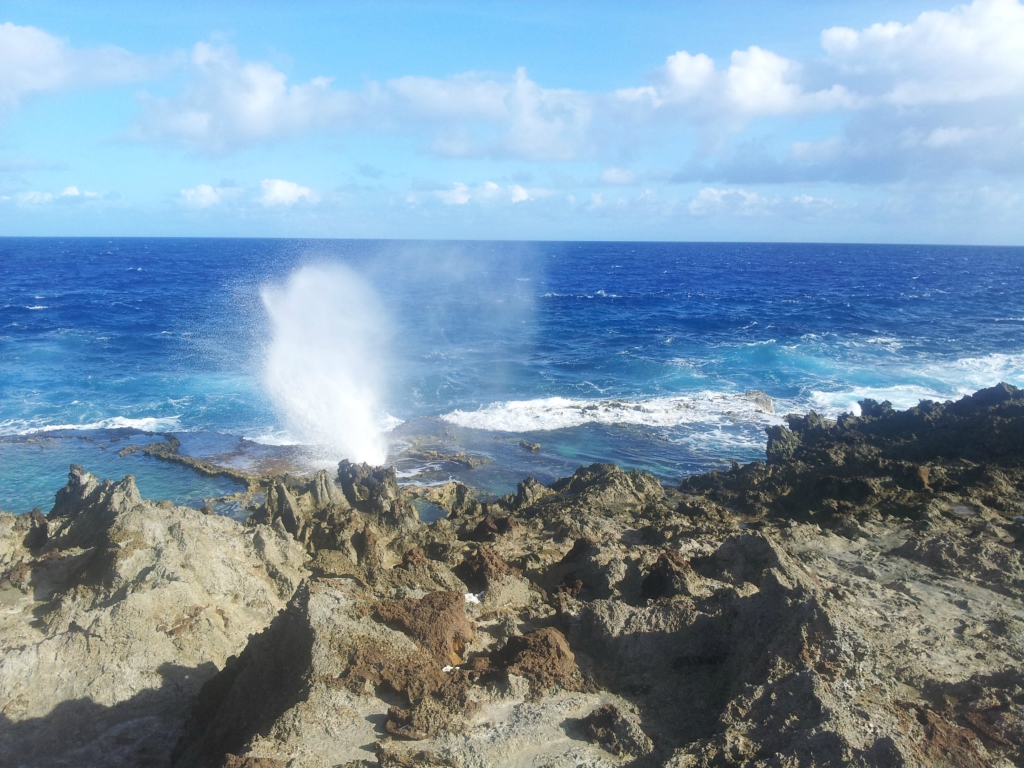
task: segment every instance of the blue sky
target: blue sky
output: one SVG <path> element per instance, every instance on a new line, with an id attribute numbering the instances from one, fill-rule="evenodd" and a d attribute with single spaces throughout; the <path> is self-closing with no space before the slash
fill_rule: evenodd
<path id="1" fill-rule="evenodd" d="M 8 2 L 0 12 L 0 235 L 149 235 L 560 239 L 751 240 L 1024 244 L 1024 6 L 1014 0 L 985 0 L 962 6 L 917 2 L 650 2 L 134 3 Z"/>

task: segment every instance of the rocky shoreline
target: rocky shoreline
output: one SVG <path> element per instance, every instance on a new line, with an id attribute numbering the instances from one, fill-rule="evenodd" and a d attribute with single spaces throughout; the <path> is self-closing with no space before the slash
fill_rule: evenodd
<path id="1" fill-rule="evenodd" d="M 265 496 L 245 522 L 141 499 L 132 477 L 104 482 L 74 466 L 50 514 L 0 515 L 0 766 L 334 767 L 471 766 L 1012 766 L 1024 762 L 1024 391 L 1003 384 L 956 401 L 899 411 L 865 400 L 860 417 L 789 416 L 788 427 L 770 427 L 766 460 L 689 478 L 668 488 L 646 473 L 596 463 L 547 486 L 528 478 L 509 497 L 481 503 L 467 485 L 452 483 L 416 492 L 398 486 L 394 470 L 342 462 L 335 475 L 242 477 Z M 430 525 L 420 521 L 414 503 L 420 497 L 447 513 Z"/>

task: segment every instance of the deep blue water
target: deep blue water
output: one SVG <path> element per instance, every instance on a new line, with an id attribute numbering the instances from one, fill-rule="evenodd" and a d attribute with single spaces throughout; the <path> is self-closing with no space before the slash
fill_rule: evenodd
<path id="1" fill-rule="evenodd" d="M 145 456 L 119 457 L 109 440 L 144 430 L 178 433 L 188 452 L 245 467 L 285 461 L 307 466 L 328 465 L 362 442 L 353 437 L 328 448 L 273 447 L 310 441 L 310 420 L 357 433 L 335 402 L 364 399 L 380 426 L 405 422 L 383 435 L 394 461 L 410 446 L 472 452 L 492 461 L 475 470 L 406 459 L 397 465 L 409 481 L 434 481 L 452 475 L 501 493 L 527 473 L 548 479 L 600 458 L 649 469 L 668 480 L 736 458 L 743 461 L 763 455 L 763 427 L 777 419 L 744 393 L 760 389 L 772 398 L 777 413 L 815 409 L 835 416 L 866 396 L 908 407 L 923 398 L 948 399 L 1003 380 L 1024 386 L 1024 249 L 922 246 L 618 243 L 422 243 L 365 241 L 2 238 L 0 242 L 0 509 L 48 508 L 72 460 L 109 477 L 134 472 L 145 495 L 192 503 L 233 490 L 227 483 L 197 479 Z M 282 344 L 299 337 L 316 352 L 283 363 L 286 391 L 275 398 L 266 372 L 275 331 Z M 268 285 L 287 297 L 272 324 L 259 292 Z M 311 280 L 287 293 L 288 276 L 312 264 Z M 520 440 L 542 444 L 538 453 L 522 449 Z M 365 307 L 353 291 L 376 297 Z M 346 264 L 354 282 L 335 270 Z"/>

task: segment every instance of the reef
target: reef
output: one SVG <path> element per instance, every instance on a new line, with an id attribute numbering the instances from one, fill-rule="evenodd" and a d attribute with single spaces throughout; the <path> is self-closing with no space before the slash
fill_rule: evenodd
<path id="1" fill-rule="evenodd" d="M 178 768 L 485 766 L 1010 766 L 1024 764 L 1024 392 L 1003 384 L 952 403 L 925 402 L 904 412 L 869 400 L 835 422 L 807 413 L 768 430 L 766 460 L 694 477 L 668 488 L 648 473 L 595 463 L 547 486 L 528 478 L 509 496 L 489 500 L 460 482 L 418 490 L 400 487 L 393 469 L 342 462 L 336 473 L 246 478 L 264 493 L 246 523 L 141 499 L 131 477 L 112 484 L 74 467 L 51 512 L 0 516 L 0 765 L 171 766 Z M 446 516 L 427 525 L 412 503 L 420 498 L 443 508 Z"/>

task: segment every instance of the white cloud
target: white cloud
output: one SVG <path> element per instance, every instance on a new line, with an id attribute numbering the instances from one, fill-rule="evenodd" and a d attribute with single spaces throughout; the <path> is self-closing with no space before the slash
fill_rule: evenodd
<path id="1" fill-rule="evenodd" d="M 381 83 L 370 82 L 359 92 L 334 89 L 331 77 L 316 77 L 305 83 L 289 84 L 286 74 L 267 63 L 243 61 L 233 48 L 198 42 L 191 53 L 191 81 L 174 99 L 143 95 L 143 112 L 134 129 L 137 139 L 178 143 L 198 152 L 222 153 L 255 143 L 278 141 L 316 130 L 367 129 L 377 131 L 435 131 L 432 149 L 443 156 L 507 155 L 539 159 L 570 159 L 585 147 L 592 111 L 592 95 L 569 90 L 544 88 L 532 81 L 522 67 L 510 76 L 467 72 L 444 78 L 408 76 Z"/>
<path id="2" fill-rule="evenodd" d="M 80 49 L 37 28 L 0 23 L 0 113 L 33 94 L 86 85 L 137 81 L 181 64 L 186 84 L 171 96 L 144 95 L 133 135 L 138 139 L 171 143 L 199 153 L 226 153 L 257 144 L 286 140 L 315 131 L 406 135 L 427 152 L 448 157 L 594 162 L 573 172 L 588 180 L 553 180 L 563 196 L 572 190 L 582 209 L 594 189 L 604 189 L 589 204 L 609 208 L 617 204 L 608 187 L 633 185 L 657 177 L 653 170 L 640 174 L 615 164 L 651 167 L 654 155 L 697 145 L 682 171 L 665 170 L 661 176 L 704 186 L 688 204 L 695 216 L 724 212 L 739 215 L 825 206 L 786 192 L 770 198 L 747 189 L 770 183 L 850 182 L 875 184 L 918 179 L 945 181 L 985 172 L 1004 180 L 1024 178 L 1024 7 L 1019 0 L 977 0 L 973 3 L 855 29 L 836 27 L 820 33 L 824 56 L 790 57 L 755 44 L 714 60 L 705 53 L 680 50 L 667 56 L 646 82 L 610 93 L 579 91 L 533 80 L 525 68 L 502 72 L 469 71 L 438 78 L 411 74 L 346 91 L 325 76 L 294 82 L 275 64 L 243 59 L 232 47 L 202 42 L 181 57 L 145 58 L 117 48 Z M 522 182 L 454 183 L 449 189 L 420 189 L 416 202 L 452 205 L 523 203 L 549 195 L 506 168 L 489 172 L 465 163 L 474 179 L 493 173 Z M 264 206 L 317 202 L 314 190 L 280 179 L 265 179 L 256 195 Z M 223 205 L 230 190 L 201 183 L 180 191 L 180 204 L 197 208 Z M 55 190 L 7 194 L 24 206 L 81 200 L 95 193 L 63 194 Z M 813 119 L 825 111 L 834 113 L 827 121 Z M 753 120 L 759 130 L 742 133 Z"/>
<path id="3" fill-rule="evenodd" d="M 165 70 L 173 64 L 173 57 L 161 59 L 136 55 L 118 47 L 108 46 L 92 49 L 77 49 L 69 47 L 65 41 L 32 26 L 20 26 L 7 22 L 0 24 L 0 110 L 17 106 L 25 96 L 71 87 L 136 82 Z"/>
<path id="4" fill-rule="evenodd" d="M 19 205 L 30 207 L 38 206 L 60 201 L 65 202 L 97 197 L 97 193 L 87 190 L 81 190 L 76 186 L 67 186 L 59 193 L 44 192 L 35 190 L 18 193 L 13 196 Z M 8 195 L 5 199 L 9 199 Z"/>
<path id="5" fill-rule="evenodd" d="M 26 206 L 34 206 L 49 203 L 55 199 L 53 193 L 46 193 L 38 191 L 28 191 L 14 195 L 19 204 Z"/>
<path id="6" fill-rule="evenodd" d="M 819 211 L 837 207 L 837 203 L 832 198 L 811 196 L 803 193 L 792 198 L 790 202 L 796 206 L 807 211 Z"/>
<path id="7" fill-rule="evenodd" d="M 574 158 L 586 150 L 589 141 L 588 132 L 593 116 L 595 96 L 577 90 L 544 88 L 529 77 L 525 68 L 520 67 L 511 76 L 470 72 L 453 75 L 447 78 L 405 77 L 388 81 L 376 91 L 378 97 L 371 110 L 375 120 L 391 125 L 439 124 L 431 149 L 438 154 L 461 157 L 472 156 L 511 156 L 542 160 L 562 160 Z"/>
<path id="8" fill-rule="evenodd" d="M 222 152 L 253 143 L 291 137 L 312 129 L 339 126 L 360 108 L 359 100 L 351 94 L 330 88 L 331 78 L 317 77 L 304 84 L 289 85 L 285 74 L 265 63 L 242 61 L 233 49 L 199 42 L 192 51 L 191 60 L 194 79 L 174 100 L 147 96 L 143 98 L 144 113 L 136 128 L 138 138 L 174 141 L 201 151 Z"/>
<path id="9" fill-rule="evenodd" d="M 653 74 L 654 85 L 616 90 L 614 96 L 620 106 L 679 114 L 688 119 L 702 122 L 713 121 L 739 123 L 756 116 L 786 114 L 857 107 L 864 102 L 844 86 L 837 84 L 823 90 L 807 91 L 803 89 L 803 66 L 799 63 L 757 46 L 732 52 L 729 66 L 723 70 L 716 68 L 714 61 L 706 55 L 680 51 L 667 57 L 664 65 Z"/>
<path id="10" fill-rule="evenodd" d="M 434 193 L 447 205 L 464 205 L 468 203 L 472 197 L 469 187 L 465 183 L 459 182 L 455 182 L 450 190 L 439 190 Z"/>
<path id="11" fill-rule="evenodd" d="M 710 186 L 699 191 L 689 204 L 688 208 L 691 214 L 697 216 L 720 215 L 726 214 L 731 215 L 748 216 L 764 213 L 777 202 L 758 193 L 740 189 L 717 189 Z"/>
<path id="12" fill-rule="evenodd" d="M 319 196 L 308 187 L 301 186 L 294 182 L 281 179 L 263 179 L 260 185 L 263 194 L 259 200 L 265 207 L 278 206 L 291 206 L 303 199 L 308 203 L 319 203 Z"/>
<path id="13" fill-rule="evenodd" d="M 500 82 L 494 78 L 473 73 L 461 73 L 445 79 L 415 76 L 408 76 L 391 80 L 387 84 L 387 90 L 400 99 L 409 113 L 422 117 L 445 120 L 461 117 L 466 118 L 475 118 L 497 122 L 506 119 L 508 112 L 506 100 L 509 90 L 508 84 Z"/>
<path id="14" fill-rule="evenodd" d="M 535 200 L 542 197 L 547 197 L 552 193 L 548 190 L 539 188 L 529 189 L 518 184 L 514 184 L 504 187 L 492 181 L 487 181 L 480 185 L 473 187 L 461 182 L 455 182 L 449 190 L 437 190 L 433 193 L 446 205 L 465 205 L 471 202 L 509 202 L 513 204 Z"/>
<path id="15" fill-rule="evenodd" d="M 851 110 L 836 134 L 820 141 L 793 140 L 787 157 L 749 141 L 743 150 L 730 148 L 732 157 L 708 159 L 728 144 L 722 141 L 675 178 L 732 184 L 805 181 L 847 182 L 877 184 L 908 180 L 926 180 L 942 183 L 987 173 L 1003 178 L 1023 178 L 1024 169 L 1024 7 L 1019 0 L 980 0 L 945 11 L 929 11 L 907 22 L 888 21 L 859 30 L 838 27 L 825 30 L 820 37 L 826 58 L 789 67 L 764 55 L 756 68 L 763 82 L 743 96 L 734 88 L 730 100 L 738 122 L 730 124 L 722 104 L 702 96 L 683 105 L 671 103 L 664 73 L 653 89 L 663 96 L 661 108 L 649 99 L 646 108 L 651 113 L 682 114 L 685 119 L 713 121 L 735 131 L 743 126 L 739 104 L 750 114 L 818 109 Z M 797 91 L 788 86 L 809 82 L 836 83 L 827 89 Z M 735 74 L 735 67 L 753 63 L 735 55 L 727 76 Z"/>
<path id="16" fill-rule="evenodd" d="M 517 184 L 511 186 L 511 201 L 513 204 L 534 199 L 529 190 Z"/>
<path id="17" fill-rule="evenodd" d="M 604 183 L 610 185 L 630 185 L 636 182 L 635 175 L 631 170 L 612 167 L 604 171 L 601 178 Z"/>
<path id="18" fill-rule="evenodd" d="M 586 132 L 592 117 L 591 99 L 588 95 L 566 89 L 545 89 L 527 77 L 525 69 L 521 68 L 516 73 L 513 86 L 506 99 L 509 109 L 508 133 L 497 145 L 511 154 L 537 159 L 570 159 L 576 156 L 586 144 Z"/>
<path id="19" fill-rule="evenodd" d="M 977 0 L 972 4 L 958 6 L 949 12 L 933 11 L 923 13 L 910 24 L 892 22 L 875 24 L 861 31 L 840 27 L 825 30 L 820 38 L 829 62 L 863 84 L 872 94 L 889 103 L 901 106 L 973 102 L 988 98 L 1022 93 L 1024 86 L 1024 8 L 1017 0 Z"/>
<path id="20" fill-rule="evenodd" d="M 232 48 L 201 43 L 192 50 L 190 83 L 173 99 L 145 97 L 137 137 L 178 143 L 200 152 L 228 152 L 250 144 L 282 140 L 311 131 L 359 130 L 412 133 L 431 137 L 422 145 L 437 155 L 457 157 L 507 156 L 546 161 L 579 159 L 604 149 L 620 149 L 625 126 L 673 123 L 691 124 L 723 146 L 722 136 L 740 132 L 749 121 L 761 117 L 864 110 L 1004 97 L 1021 92 L 1024 76 L 1024 7 L 1016 0 L 979 0 L 948 12 L 928 12 L 909 23 L 888 22 L 863 29 L 832 28 L 821 33 L 826 59 L 794 60 L 757 45 L 733 51 L 727 63 L 718 64 L 706 54 L 679 51 L 668 56 L 647 84 L 606 94 L 547 87 L 532 80 L 522 66 L 513 73 L 464 72 L 441 78 L 412 75 L 368 84 L 358 92 L 335 89 L 327 76 L 292 85 L 284 73 L 268 63 L 242 60 Z M 933 116 L 916 116 L 917 125 L 901 125 L 898 135 L 912 127 L 922 147 L 948 151 L 980 142 L 984 126 Z M 604 184 L 629 184 L 629 171 L 611 168 L 602 175 Z M 466 196 L 454 189 L 446 193 L 454 202 Z M 1004 111 L 1021 112 L 1004 102 Z M 849 150 L 850 141 L 835 146 Z M 871 155 L 869 146 L 857 151 Z"/>
<path id="21" fill-rule="evenodd" d="M 200 184 L 195 187 L 180 190 L 180 198 L 183 205 L 194 208 L 204 208 L 216 205 L 221 202 L 221 197 L 217 189 L 207 184 Z"/>

